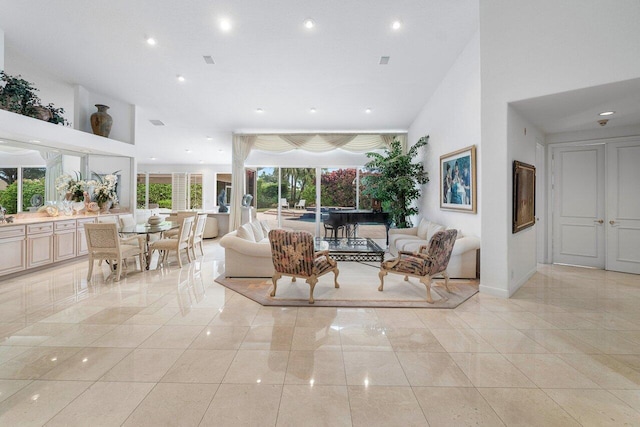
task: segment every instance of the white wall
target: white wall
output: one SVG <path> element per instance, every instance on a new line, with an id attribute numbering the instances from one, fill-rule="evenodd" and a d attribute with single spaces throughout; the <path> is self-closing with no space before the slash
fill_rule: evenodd
<path id="1" fill-rule="evenodd" d="M 637 51 L 637 42 L 640 38 L 640 2 L 633 0 L 621 0 L 614 2 L 603 0 L 540 0 L 533 2 L 526 0 L 493 0 L 480 2 L 480 36 L 482 100 L 481 105 L 483 153 L 481 157 L 482 203 L 483 209 L 481 224 L 483 238 L 481 256 L 481 291 L 505 297 L 509 296 L 514 289 L 510 289 L 510 271 L 520 265 L 530 265 L 529 257 L 535 258 L 535 252 L 514 254 L 505 263 L 505 255 L 515 250 L 521 239 L 511 239 L 511 160 L 516 150 L 512 150 L 508 124 L 510 119 L 518 120 L 509 112 L 508 102 L 635 78 L 640 76 L 640 57 L 631 53 Z"/>
<path id="2" fill-rule="evenodd" d="M 4 70 L 4 65 L 5 59 L 4 61 L 5 56 L 4 37 L 4 32 L 1 28 L 0 31 L 0 70 Z"/>
<path id="3" fill-rule="evenodd" d="M 462 229 L 465 234 L 474 234 L 480 237 L 481 225 L 481 217 L 482 193 L 478 191 L 478 214 L 472 214 L 440 210 L 440 191 L 442 187 L 439 176 L 440 156 L 475 144 L 477 149 L 477 164 L 479 169 L 482 155 L 481 143 L 480 106 L 480 40 L 477 32 L 459 56 L 429 100 L 411 125 L 408 132 L 408 142 L 413 145 L 424 135 L 430 135 L 429 144 L 422 149 L 421 158 L 427 171 L 429 172 L 430 182 L 423 186 L 423 192 L 419 204 L 420 217 L 424 217 L 435 222 Z M 476 173 L 479 190 L 480 188 L 480 173 Z"/>
<path id="4" fill-rule="evenodd" d="M 509 250 L 508 255 L 510 268 L 509 273 L 509 291 L 511 295 L 535 273 L 537 266 L 537 235 L 535 225 L 515 234 L 509 233 L 508 240 Z M 536 162 L 536 141 L 543 141 L 544 135 L 510 106 L 508 112 L 508 134 L 510 162 L 511 168 L 515 160 L 535 166 Z M 513 188 L 513 176 L 510 172 L 508 184 L 509 188 Z M 510 204 L 510 216 L 512 219 L 513 208 Z M 508 226 L 512 227 L 512 221 Z"/>
<path id="5" fill-rule="evenodd" d="M 203 210 L 210 211 L 217 210 L 217 200 L 216 177 L 216 173 L 231 173 L 231 165 L 178 165 L 156 164 L 137 164 L 137 173 L 176 173 L 180 172 L 193 173 L 200 173 L 203 177 Z"/>
<path id="6" fill-rule="evenodd" d="M 0 151 L 0 167 L 16 167 L 20 166 L 25 167 L 31 167 L 46 166 L 46 163 L 43 159 L 39 152 L 30 150 L 23 154 L 8 154 Z"/>

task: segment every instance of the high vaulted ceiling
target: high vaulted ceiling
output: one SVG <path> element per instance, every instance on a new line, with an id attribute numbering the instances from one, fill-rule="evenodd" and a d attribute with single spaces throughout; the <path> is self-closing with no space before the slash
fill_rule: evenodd
<path id="1" fill-rule="evenodd" d="M 0 0 L 0 27 L 5 33 L 6 45 L 56 78 L 138 106 L 140 123 L 150 127 L 149 119 L 162 120 L 167 127 L 140 132 L 137 136 L 139 157 L 144 158 L 160 151 L 182 148 L 166 162 L 195 163 L 193 155 L 211 156 L 210 148 L 216 144 L 229 143 L 231 131 L 375 131 L 406 130 L 462 50 L 478 29 L 478 0 L 217 0 L 113 0 L 97 2 L 83 0 L 37 1 Z M 232 29 L 225 33 L 220 27 L 221 19 L 228 19 Z M 306 18 L 312 18 L 316 25 L 310 31 L 302 24 Z M 388 65 L 378 65 L 382 56 L 390 56 Z M 393 20 L 401 20 L 401 29 L 392 30 Z M 204 63 L 203 55 L 211 55 L 215 64 Z M 146 37 L 156 38 L 156 46 L 146 44 Z M 183 84 L 177 81 L 177 75 L 185 76 Z M 191 156 L 183 151 L 187 147 L 192 150 Z"/>

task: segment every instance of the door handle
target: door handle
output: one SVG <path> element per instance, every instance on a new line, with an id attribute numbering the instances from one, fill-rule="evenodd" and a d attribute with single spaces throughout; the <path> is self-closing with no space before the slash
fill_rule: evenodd
<path id="1" fill-rule="evenodd" d="M 611 220 L 610 219 L 609 223 L 611 226 L 615 226 L 616 222 L 617 221 Z"/>
<path id="2" fill-rule="evenodd" d="M 598 219 L 600 220 L 594 220 L 595 223 L 602 224 L 604 223 L 604 220 L 602 219 Z"/>

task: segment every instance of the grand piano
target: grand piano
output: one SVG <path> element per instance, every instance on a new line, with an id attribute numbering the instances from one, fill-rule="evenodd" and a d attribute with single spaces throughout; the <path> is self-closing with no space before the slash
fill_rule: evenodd
<path id="1" fill-rule="evenodd" d="M 384 224 L 386 231 L 386 242 L 388 246 L 389 240 L 388 233 L 389 231 L 391 220 L 390 216 L 388 212 L 375 212 L 371 210 L 332 210 L 328 212 L 328 216 L 324 222 L 334 228 L 333 236 L 337 237 L 337 231 L 339 227 L 345 227 L 346 230 L 353 230 L 354 238 L 357 231 L 357 223 L 375 223 Z"/>

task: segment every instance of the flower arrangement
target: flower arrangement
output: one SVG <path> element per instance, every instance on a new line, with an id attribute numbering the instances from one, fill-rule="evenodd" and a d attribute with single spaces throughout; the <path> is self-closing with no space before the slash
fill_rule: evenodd
<path id="1" fill-rule="evenodd" d="M 63 196 L 65 200 L 70 200 L 76 202 L 84 201 L 84 192 L 86 188 L 92 185 L 96 185 L 94 181 L 85 181 L 82 177 L 81 173 L 75 171 L 73 177 L 69 174 L 64 174 L 56 178 L 55 183 L 56 190 Z"/>
<path id="2" fill-rule="evenodd" d="M 94 182 L 94 189 L 93 191 L 95 199 L 99 206 L 104 207 L 109 201 L 113 205 L 118 203 L 117 190 L 117 179 L 116 172 L 103 176 L 99 175 L 94 172 L 93 175 L 97 178 Z"/>

